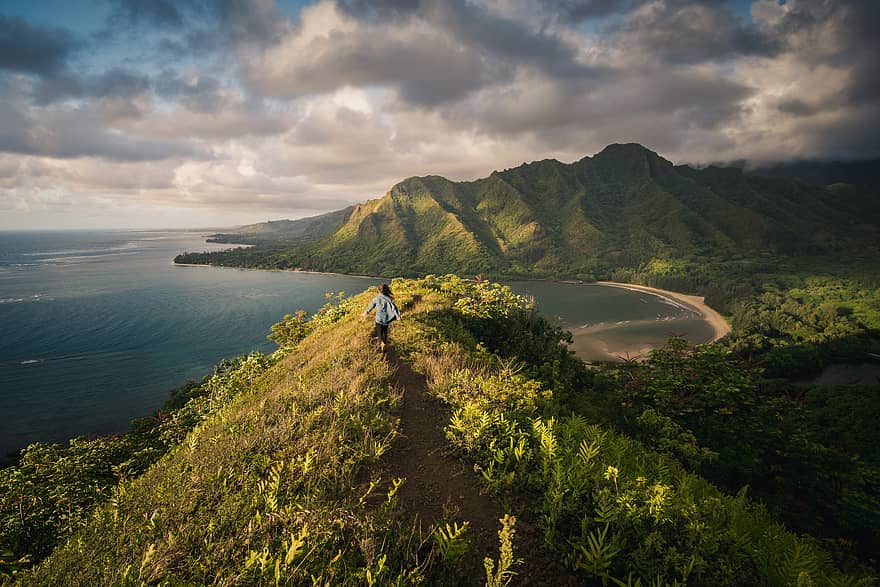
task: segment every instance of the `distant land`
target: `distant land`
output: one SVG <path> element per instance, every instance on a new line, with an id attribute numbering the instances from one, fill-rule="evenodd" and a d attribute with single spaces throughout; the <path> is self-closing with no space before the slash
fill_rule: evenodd
<path id="1" fill-rule="evenodd" d="M 568 164 L 548 159 L 497 172 L 476 181 L 454 182 L 439 176 L 411 177 L 393 186 L 385 196 L 335 212 L 295 221 L 281 220 L 243 227 L 234 233 L 214 235 L 215 241 L 256 245 L 252 249 L 179 256 L 176 262 L 253 267 L 409 276 L 446 272 L 532 278 L 614 279 L 621 268 L 663 275 L 681 274 L 685 265 L 774 258 L 797 259 L 826 255 L 860 255 L 879 242 L 880 206 L 875 187 L 850 185 L 812 185 L 799 180 L 748 174 L 737 168 L 678 166 L 638 144 L 614 144 L 593 156 Z"/>

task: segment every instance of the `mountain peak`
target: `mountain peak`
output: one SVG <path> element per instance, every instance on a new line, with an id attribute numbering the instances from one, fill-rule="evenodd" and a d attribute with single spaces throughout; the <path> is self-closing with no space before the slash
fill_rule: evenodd
<path id="1" fill-rule="evenodd" d="M 599 158 L 632 158 L 636 157 L 641 158 L 647 157 L 652 158 L 663 159 L 659 154 L 638 143 L 611 143 L 593 157 L 594 159 Z"/>
<path id="2" fill-rule="evenodd" d="M 669 173 L 673 168 L 673 164 L 655 152 L 637 143 L 627 143 L 625 144 L 611 144 L 591 158 L 585 158 L 582 163 L 590 162 L 608 170 L 622 178 L 647 178 L 663 176 Z"/>

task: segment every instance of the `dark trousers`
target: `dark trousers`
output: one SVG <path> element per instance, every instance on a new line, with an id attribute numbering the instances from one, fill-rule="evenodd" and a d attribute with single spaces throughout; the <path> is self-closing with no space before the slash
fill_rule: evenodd
<path id="1" fill-rule="evenodd" d="M 384 324 L 376 323 L 375 328 L 376 326 L 376 334 L 380 341 L 387 344 L 388 338 L 388 324 Z"/>

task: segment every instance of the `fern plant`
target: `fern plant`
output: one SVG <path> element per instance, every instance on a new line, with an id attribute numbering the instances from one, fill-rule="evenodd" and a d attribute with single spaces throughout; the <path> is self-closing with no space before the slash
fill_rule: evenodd
<path id="1" fill-rule="evenodd" d="M 620 549 L 616 542 L 614 535 L 608 536 L 610 524 L 605 524 L 601 530 L 595 529 L 586 536 L 585 540 L 570 542 L 574 552 L 573 564 L 576 568 L 586 571 L 590 576 L 600 578 L 605 585 L 610 577 L 609 572 Z"/>
<path id="2" fill-rule="evenodd" d="M 468 542 L 464 536 L 469 527 L 469 522 L 465 521 L 460 526 L 457 521 L 450 526 L 448 522 L 443 526 L 438 526 L 434 532 L 434 540 L 435 546 L 440 555 L 441 560 L 447 563 L 456 563 L 464 554 L 468 547 Z"/>

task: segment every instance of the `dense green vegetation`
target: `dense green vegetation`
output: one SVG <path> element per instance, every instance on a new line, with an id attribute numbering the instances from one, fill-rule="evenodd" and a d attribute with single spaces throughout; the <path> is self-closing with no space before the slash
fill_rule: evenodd
<path id="1" fill-rule="evenodd" d="M 446 580 L 504 585 L 519 568 L 514 516 L 538 524 L 549 550 L 582 580 L 606 584 L 779 585 L 876 585 L 867 540 L 876 540 L 876 486 L 858 485 L 876 471 L 876 430 L 855 428 L 847 414 L 854 408 L 864 425 L 877 416 L 876 392 L 867 389 L 851 394 L 825 388 L 801 390 L 799 397 L 786 397 L 717 344 L 694 350 L 679 340 L 654 353 L 648 363 L 590 371 L 559 342 L 567 337 L 520 298 L 498 284 L 430 277 L 419 281 L 394 281 L 399 304 L 409 309 L 392 333 L 402 357 L 428 376 L 430 390 L 447 405 L 446 432 L 450 449 L 474 464 L 475 471 L 511 513 L 501 526 L 499 552 L 477 553 L 494 561 L 485 568 L 470 568 L 468 527 L 442 523 L 420 531 L 397 503 L 397 488 L 407 481 L 390 476 L 384 459 L 400 428 L 395 418 L 401 390 L 391 388 L 389 364 L 369 345 L 369 327 L 356 319 L 369 294 L 351 298 L 335 295 L 318 315 L 290 314 L 271 331 L 280 350 L 268 357 L 254 355 L 224 365 L 201 384 L 188 386 L 169 410 L 121 438 L 74 442 L 70 448 L 32 445 L 19 465 L 2 471 L 2 548 L 43 561 L 8 578 L 23 584 L 441 584 Z M 793 494 L 809 502 L 791 522 L 814 535 L 797 535 L 780 523 L 790 517 L 784 492 L 800 484 L 806 488 Z M 14 522 L 24 500 L 45 499 L 21 527 Z M 103 490 L 82 492 L 97 482 Z M 749 496 L 765 498 L 766 508 Z"/>
<path id="2" fill-rule="evenodd" d="M 880 473 L 874 448 L 878 439 L 873 421 L 880 406 L 877 387 L 794 387 L 765 379 L 751 364 L 738 360 L 725 345 L 708 345 L 694 349 L 681 339 L 672 339 L 666 347 L 654 351 L 646 362 L 613 365 L 594 373 L 585 372 L 579 362 L 561 351 L 557 342 L 566 335 L 522 309 L 510 312 L 503 321 L 466 321 L 471 331 L 480 332 L 480 339 L 505 357 L 528 361 L 521 366 L 553 393 L 556 408 L 544 415 L 554 415 L 567 409 L 594 422 L 610 423 L 619 431 L 735 493 L 745 486 L 781 520 L 818 538 L 841 560 L 861 560 L 876 567 L 880 540 Z M 482 395 L 478 385 L 471 393 Z M 461 383 L 472 380 L 466 373 Z"/>
<path id="3" fill-rule="evenodd" d="M 388 365 L 366 345 L 368 336 L 350 316 L 351 302 L 329 305 L 299 333 L 276 329 L 274 336 L 283 347 L 271 357 L 253 357 L 205 383 L 220 392 L 196 396 L 170 417 L 186 417 L 191 405 L 206 404 L 210 413 L 186 434 L 176 436 L 173 448 L 151 468 L 137 478 L 121 479 L 101 506 L 73 521 L 54 540 L 68 536 L 43 563 L 20 578 L 25 584 L 134 584 L 171 582 L 193 584 L 311 583 L 310 576 L 334 584 L 417 582 L 427 562 L 421 557 L 424 538 L 392 517 L 399 480 L 379 478 L 377 464 L 394 434 L 395 424 L 391 413 L 399 397 L 387 386 Z M 61 479 L 59 492 L 70 492 L 77 483 L 89 483 L 73 470 L 69 479 Z M 14 467 L 9 485 L 26 486 L 30 473 Z M 308 340 L 297 340 L 308 331 L 315 332 Z"/>
<path id="4" fill-rule="evenodd" d="M 208 241 L 213 242 L 226 242 L 242 244 L 272 245 L 277 247 L 281 244 L 291 246 L 300 243 L 317 240 L 335 232 L 346 222 L 353 208 L 348 208 L 343 210 L 331 212 L 294 221 L 286 220 L 272 221 L 239 227 L 233 234 L 216 234 Z"/>
<path id="5" fill-rule="evenodd" d="M 878 439 L 870 424 L 860 433 L 860 442 L 840 443 L 837 438 L 844 433 L 853 434 L 838 407 L 831 411 L 826 403 L 834 393 L 866 424 L 863 415 L 875 415 L 880 404 L 870 388 L 828 390 L 822 387 L 801 389 L 775 385 L 761 377 L 760 372 L 734 359 L 731 353 L 719 344 L 693 349 L 682 339 L 673 339 L 663 348 L 655 350 L 644 364 L 626 364 L 606 370 L 599 377 L 606 391 L 597 398 L 607 410 L 606 417 L 625 432 L 661 452 L 676 457 L 694 471 L 732 491 L 748 484 L 751 493 L 794 528 L 830 540 L 829 547 L 842 553 L 849 550 L 867 559 L 880 550 L 880 469 L 870 448 Z"/>
<path id="6" fill-rule="evenodd" d="M 829 258 L 780 261 L 775 265 L 753 261 L 723 263 L 646 265 L 634 270 L 618 268 L 610 277 L 617 281 L 644 284 L 671 290 L 697 292 L 705 295 L 708 304 L 729 316 L 734 333 L 724 342 L 740 356 L 762 367 L 768 376 L 801 379 L 812 377 L 826 364 L 835 361 L 861 361 L 880 333 L 880 276 L 873 261 L 866 259 L 852 259 L 845 263 Z"/>

